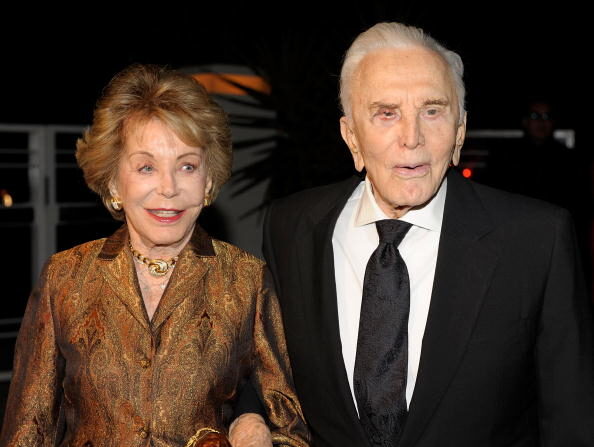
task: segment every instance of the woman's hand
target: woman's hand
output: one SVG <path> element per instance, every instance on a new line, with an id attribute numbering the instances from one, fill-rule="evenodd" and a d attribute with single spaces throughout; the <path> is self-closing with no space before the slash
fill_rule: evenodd
<path id="1" fill-rule="evenodd" d="M 262 417 L 255 413 L 245 413 L 237 418 L 231 425 L 229 429 L 229 437 L 232 447 L 272 447 L 272 440 L 270 431 Z"/>

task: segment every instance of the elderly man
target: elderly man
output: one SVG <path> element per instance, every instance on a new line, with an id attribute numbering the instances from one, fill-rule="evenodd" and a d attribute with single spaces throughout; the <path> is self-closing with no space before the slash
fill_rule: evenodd
<path id="1" fill-rule="evenodd" d="M 279 293 L 295 383 L 316 446 L 594 446 L 594 383 L 592 317 L 577 255 L 569 213 L 552 205 L 481 186 L 462 178 L 449 166 L 457 164 L 466 131 L 461 58 L 418 29 L 395 23 L 380 23 L 360 35 L 347 52 L 341 75 L 341 98 L 345 116 L 340 121 L 342 135 L 350 150 L 356 169 L 367 176 L 299 193 L 274 203 L 264 226 L 264 252 Z"/>
<path id="2" fill-rule="evenodd" d="M 594 384 L 592 314 L 577 254 L 569 213 L 553 205 L 474 184 L 449 167 L 458 163 L 466 126 L 462 60 L 419 29 L 396 23 L 380 23 L 360 35 L 347 52 L 341 74 L 341 133 L 353 157 L 355 168 L 366 176 L 307 191 L 273 203 L 264 225 L 264 253 L 274 278 L 281 305 L 296 388 L 316 446 L 459 446 L 594 446 Z"/>

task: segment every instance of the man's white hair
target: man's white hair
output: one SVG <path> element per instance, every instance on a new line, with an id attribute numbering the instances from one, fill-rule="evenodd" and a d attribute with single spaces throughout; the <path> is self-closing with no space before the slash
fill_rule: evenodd
<path id="1" fill-rule="evenodd" d="M 340 98 L 344 115 L 350 118 L 351 114 L 351 82 L 359 64 L 367 54 L 377 50 L 389 48 L 424 47 L 437 53 L 445 60 L 451 71 L 458 102 L 460 123 L 464 118 L 465 112 L 465 88 L 463 80 L 463 62 L 458 54 L 444 47 L 421 29 L 399 23 L 382 22 L 375 25 L 359 35 L 346 52 L 341 71 L 340 82 Z"/>

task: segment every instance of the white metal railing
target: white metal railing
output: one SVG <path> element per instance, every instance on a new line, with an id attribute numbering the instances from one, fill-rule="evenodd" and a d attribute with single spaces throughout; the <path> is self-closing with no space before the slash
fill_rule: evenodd
<path id="1" fill-rule="evenodd" d="M 82 133 L 85 126 L 38 125 L 9 124 L 0 124 L 0 133 L 17 133 L 26 134 L 28 143 L 26 148 L 0 150 L 0 168 L 26 168 L 28 172 L 28 177 L 30 197 L 28 202 L 14 203 L 11 208 L 18 208 L 32 209 L 33 213 L 32 250 L 31 257 L 33 265 L 31 271 L 33 283 L 37 278 L 45 260 L 56 251 L 56 233 L 59 217 L 60 208 L 94 206 L 93 202 L 75 203 L 63 202 L 59 204 L 56 200 L 56 179 L 58 167 L 69 167 L 70 164 L 56 163 L 56 157 L 61 153 L 72 153 L 72 151 L 61 150 L 56 147 L 56 137 L 60 134 Z M 24 150 L 28 155 L 28 163 L 3 162 L 3 155 L 23 154 Z M 3 226 L 15 226 L 14 223 L 0 223 Z M 2 183 L 0 178 L 0 188 Z"/>
<path id="2" fill-rule="evenodd" d="M 515 139 L 522 138 L 524 134 L 522 130 L 518 129 L 477 129 L 473 130 L 468 130 L 467 137 L 472 138 L 492 138 Z M 575 131 L 571 129 L 558 129 L 554 131 L 554 138 L 563 143 L 568 149 L 575 149 Z"/>
<path id="3" fill-rule="evenodd" d="M 520 139 L 525 135 L 522 129 L 472 129 L 467 131 L 466 136 L 468 140 L 472 139 L 476 140 L 503 139 Z M 487 164 L 487 158 L 490 150 L 486 149 L 473 147 L 467 144 L 462 151 L 462 158 L 461 165 L 473 168 L 485 168 Z M 564 144 L 568 149 L 573 150 L 575 147 L 575 131 L 571 129 L 558 129 L 554 131 L 554 138 Z"/>
<path id="4" fill-rule="evenodd" d="M 73 149 L 64 151 L 56 147 L 57 136 L 62 133 L 73 134 L 79 134 L 83 132 L 84 126 L 35 125 L 19 124 L 0 124 L 0 134 L 24 134 L 26 143 L 24 147 L 3 147 L 0 151 L 0 168 L 5 171 L 12 169 L 26 169 L 28 185 L 22 185 L 23 189 L 28 187 L 30 193 L 28 201 L 15 202 L 11 204 L 10 209 L 32 209 L 32 221 L 22 222 L 0 222 L 0 228 L 10 228 L 31 226 L 31 283 L 35 282 L 42 268 L 44 261 L 56 251 L 57 228 L 60 208 L 67 207 L 93 206 L 93 203 L 58 203 L 56 199 L 56 185 L 57 167 L 61 167 L 56 162 L 56 156 L 62 152 L 73 153 Z M 0 323 L 0 340 L 14 339 L 17 335 L 21 318 L 1 318 Z M 0 382 L 10 381 L 11 371 L 0 371 Z M 11 161 L 17 155 L 27 155 L 25 162 Z M 14 197 L 16 191 L 7 191 Z M 4 186 L 0 176 L 0 189 Z"/>

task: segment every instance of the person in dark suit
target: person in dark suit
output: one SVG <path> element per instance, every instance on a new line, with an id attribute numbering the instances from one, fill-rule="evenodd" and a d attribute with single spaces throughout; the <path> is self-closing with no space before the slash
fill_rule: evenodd
<path id="1" fill-rule="evenodd" d="M 380 23 L 359 35 L 346 54 L 341 74 L 341 131 L 358 171 L 366 174 L 340 183 L 301 192 L 273 203 L 264 224 L 264 255 L 273 276 L 281 305 L 296 389 L 316 446 L 594 446 L 594 385 L 592 313 L 575 244 L 573 225 L 569 213 L 558 206 L 473 183 L 455 171 L 465 136 L 466 119 L 462 60 L 421 30 L 397 23 Z M 399 244 L 385 235 L 405 233 Z"/>

